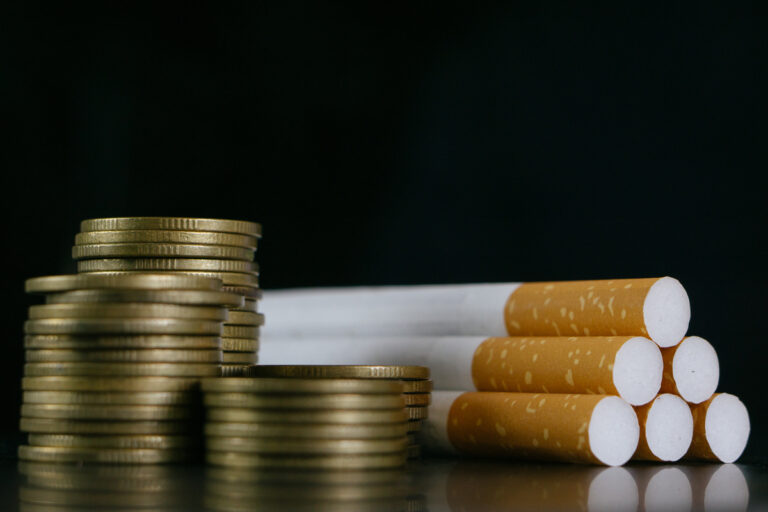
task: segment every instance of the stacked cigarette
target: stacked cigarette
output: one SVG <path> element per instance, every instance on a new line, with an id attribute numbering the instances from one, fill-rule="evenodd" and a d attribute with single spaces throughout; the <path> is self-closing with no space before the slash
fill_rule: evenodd
<path id="1" fill-rule="evenodd" d="M 749 435 L 749 421 L 745 406 L 733 395 L 714 394 L 720 376 L 717 356 L 711 345 L 701 337 L 685 337 L 690 317 L 689 299 L 682 285 L 672 278 L 569 282 L 280 291 L 268 293 L 263 308 L 271 318 L 262 349 L 263 364 L 412 364 L 430 367 L 436 389 L 423 442 L 437 451 L 478 455 L 541 458 L 618 465 L 632 459 L 672 461 L 683 457 L 731 462 L 740 457 Z"/>

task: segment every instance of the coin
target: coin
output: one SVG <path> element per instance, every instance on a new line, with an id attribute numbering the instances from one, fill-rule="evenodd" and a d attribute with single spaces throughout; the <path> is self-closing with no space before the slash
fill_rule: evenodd
<path id="1" fill-rule="evenodd" d="M 222 481 L 207 481 L 206 486 L 206 494 L 211 497 L 216 496 L 236 502 L 253 500 L 258 503 L 265 504 L 265 500 L 277 500 L 291 511 L 295 510 L 289 503 L 299 500 L 311 506 L 314 511 L 319 503 L 328 504 L 345 503 L 359 505 L 360 501 L 364 503 L 369 500 L 379 503 L 383 500 L 390 500 L 399 495 L 403 501 L 409 493 L 409 489 L 404 485 L 384 484 L 347 485 L 343 484 L 329 485 L 298 485 L 294 487 L 285 485 L 276 485 L 271 483 L 254 484 L 245 486 Z M 387 511 L 404 510 L 391 504 Z M 330 509 L 336 511 L 335 507 Z"/>
<path id="2" fill-rule="evenodd" d="M 335 472 L 318 472 L 284 471 L 267 472 L 236 468 L 218 467 L 214 466 L 206 469 L 206 480 L 242 486 L 267 483 L 274 484 L 279 489 L 286 485 L 307 485 L 324 487 L 334 485 L 347 485 L 364 486 L 374 484 L 394 484 L 409 483 L 408 474 L 398 470 L 370 470 Z"/>
<path id="3" fill-rule="evenodd" d="M 202 259 L 184 258 L 138 258 L 124 259 L 116 258 L 114 259 L 102 259 L 82 260 L 77 263 L 78 272 L 119 271 L 186 271 L 235 272 L 255 274 L 259 274 L 259 267 L 256 262 L 235 260 Z"/>
<path id="4" fill-rule="evenodd" d="M 219 363 L 222 359 L 222 354 L 220 350 L 183 350 L 161 349 L 119 350 L 73 350 L 58 349 L 54 350 L 26 350 L 26 362 L 138 362 L 179 363 Z"/>
<path id="5" fill-rule="evenodd" d="M 258 355 L 253 352 L 223 352 L 221 356 L 223 363 L 228 364 L 255 364 L 258 360 Z"/>
<path id="6" fill-rule="evenodd" d="M 229 378 L 234 377 L 240 377 L 244 376 L 247 369 L 250 365 L 238 364 L 221 364 L 220 367 L 220 376 Z"/>
<path id="7" fill-rule="evenodd" d="M 98 436 L 51 434 L 29 434 L 28 439 L 29 444 L 33 446 L 48 446 L 94 448 L 133 449 L 169 449 L 190 448 L 197 445 L 198 441 L 195 437 L 178 435 L 173 436 L 155 435 L 124 436 L 118 435 L 106 435 Z"/>
<path id="8" fill-rule="evenodd" d="M 230 307 L 239 307 L 243 305 L 243 297 L 228 292 L 218 291 L 172 290 L 79 290 L 48 295 L 45 300 L 49 304 L 82 303 L 122 303 L 127 302 L 175 304 L 182 305 L 216 305 Z"/>
<path id="9" fill-rule="evenodd" d="M 154 377 L 117 377 L 113 376 L 97 377 L 57 376 L 42 376 L 38 377 L 23 377 L 22 382 L 22 389 L 26 391 L 84 391 L 89 392 L 93 391 L 106 392 L 186 392 L 199 390 L 199 379 L 193 378 L 166 377 L 162 376 Z"/>
<path id="10" fill-rule="evenodd" d="M 226 322 L 227 325 L 241 325 L 260 326 L 264 324 L 264 315 L 259 313 L 235 311 L 231 311 Z"/>
<path id="11" fill-rule="evenodd" d="M 196 425 L 188 421 L 91 421 L 27 418 L 22 417 L 20 421 L 20 428 L 21 432 L 60 434 L 108 434 L 145 435 L 177 434 L 194 432 Z"/>
<path id="12" fill-rule="evenodd" d="M 398 410 L 285 410 L 274 411 L 238 408 L 209 408 L 207 412 L 208 421 L 270 423 L 354 423 L 358 424 L 383 423 L 400 423 L 407 419 L 406 413 L 402 409 Z"/>
<path id="13" fill-rule="evenodd" d="M 407 422 L 407 426 L 408 432 L 417 432 L 421 430 L 422 422 L 424 420 L 416 419 L 418 420 L 411 419 Z"/>
<path id="14" fill-rule="evenodd" d="M 251 326 L 231 325 L 224 324 L 222 328 L 221 333 L 222 337 L 245 338 L 257 338 L 259 335 L 259 328 Z"/>
<path id="15" fill-rule="evenodd" d="M 254 249 L 234 246 L 211 245 L 175 244 L 143 243 L 116 243 L 112 244 L 101 244 L 75 245 L 72 249 L 72 257 L 77 260 L 97 258 L 99 259 L 119 257 L 126 258 L 142 258 L 146 257 L 163 258 L 198 258 L 231 259 L 252 261 L 255 253 Z"/>
<path id="16" fill-rule="evenodd" d="M 23 391 L 23 402 L 27 404 L 92 404 L 115 405 L 170 405 L 195 404 L 199 402 L 197 394 L 192 392 L 117 392 L 99 391 L 95 392 L 51 391 Z"/>
<path id="17" fill-rule="evenodd" d="M 95 231 L 77 233 L 75 237 L 75 245 L 81 245 L 115 243 L 168 243 L 214 245 L 246 247 L 255 249 L 257 245 L 257 238 L 246 235 L 216 232 L 169 230 L 151 230 L 143 229 L 139 230 Z"/>
<path id="18" fill-rule="evenodd" d="M 427 393 L 433 391 L 433 384 L 431 380 L 403 380 L 404 393 Z"/>
<path id="19" fill-rule="evenodd" d="M 413 406 L 409 406 L 405 408 L 407 413 L 410 420 L 422 420 L 428 418 L 428 407 Z"/>
<path id="20" fill-rule="evenodd" d="M 56 304 L 34 305 L 29 308 L 29 319 L 70 318 L 163 318 L 223 321 L 227 320 L 228 314 L 227 310 L 218 306 L 206 306 L 135 303 L 112 303 L 84 304 Z"/>
<path id="21" fill-rule="evenodd" d="M 246 298 L 258 299 L 262 299 L 262 293 L 260 289 L 253 287 L 238 286 L 234 286 L 224 285 L 222 287 L 222 291 L 225 291 L 239 295 L 241 295 Z"/>
<path id="22" fill-rule="evenodd" d="M 281 377 L 304 378 L 352 378 L 375 379 L 425 379 L 429 377 L 429 368 L 421 366 L 390 366 L 368 365 L 261 365 L 252 369 L 249 374 L 256 377 Z"/>
<path id="23" fill-rule="evenodd" d="M 87 319 L 51 319 L 29 320 L 24 323 L 25 334 L 178 334 L 201 335 L 220 335 L 222 327 L 221 322 L 162 318 L 105 319 L 95 318 Z"/>
<path id="24" fill-rule="evenodd" d="M 210 377 L 219 375 L 218 365 L 212 364 L 156 363 L 105 363 L 83 362 L 67 362 L 65 363 L 28 363 L 24 365 L 24 375 L 28 377 L 49 376 L 99 376 L 103 377 L 110 376 L 117 377 L 140 376 L 191 377 Z"/>
<path id="25" fill-rule="evenodd" d="M 408 457 L 409 459 L 413 458 L 417 458 L 421 457 L 421 446 L 417 445 L 410 445 L 412 446 L 408 446 L 407 451 Z"/>
<path id="26" fill-rule="evenodd" d="M 370 409 L 402 409 L 404 405 L 403 395 L 394 394 L 337 394 L 305 395 L 273 394 L 275 395 L 244 393 L 205 393 L 204 404 L 209 407 L 227 407 L 265 409 Z"/>
<path id="27" fill-rule="evenodd" d="M 119 274 L 106 272 L 104 273 L 59 275 L 46 276 L 27 279 L 25 283 L 25 292 L 30 293 L 47 293 L 89 289 L 142 289 L 147 290 L 180 289 L 218 291 L 221 286 L 221 282 L 208 277 L 183 275 L 170 275 L 163 273 L 147 273 Z"/>
<path id="28" fill-rule="evenodd" d="M 19 490 L 20 512 L 70 512 L 88 510 L 108 510 L 112 512 L 132 512 L 138 510 L 179 510 L 183 508 L 178 494 L 157 492 L 143 492 L 144 489 L 129 489 L 123 488 L 122 492 L 111 490 L 93 489 L 89 490 L 79 489 L 72 490 L 68 489 L 61 490 L 36 487 L 20 486 Z M 104 463 L 104 461 L 81 460 L 76 462 Z M 112 463 L 123 463 L 126 461 L 108 461 Z M 65 462 L 75 462 L 69 460 Z"/>
<path id="29" fill-rule="evenodd" d="M 284 438 L 339 439 L 373 439 L 402 437 L 407 431 L 408 426 L 406 422 L 375 424 L 305 424 L 285 423 L 273 423 L 207 422 L 205 426 L 205 434 L 210 437 L 217 436 L 231 437 Z"/>
<path id="30" fill-rule="evenodd" d="M 346 394 L 377 394 L 402 393 L 402 384 L 398 381 L 350 379 L 330 379 L 326 380 L 308 379 L 258 378 L 233 378 L 231 379 L 203 379 L 201 388 L 206 392 L 266 393 L 311 394 L 339 393 Z"/>
<path id="31" fill-rule="evenodd" d="M 218 465 L 257 468 L 314 469 L 342 469 L 349 470 L 353 469 L 376 468 L 399 467 L 405 464 L 406 458 L 406 452 L 393 454 L 355 455 L 331 455 L 307 457 L 294 456 L 290 457 L 279 455 L 268 456 L 250 453 L 223 452 L 207 451 L 206 458 L 208 463 Z"/>
<path id="32" fill-rule="evenodd" d="M 185 275 L 197 277 L 202 277 L 220 280 L 224 286 L 229 286 L 255 288 L 259 285 L 258 275 L 251 273 L 227 272 L 180 271 L 163 271 L 163 274 L 170 275 Z M 110 271 L 109 274 L 127 275 L 144 272 L 142 271 Z M 100 274 L 100 272 L 90 272 L 80 275 L 89 275 Z"/>
<path id="33" fill-rule="evenodd" d="M 21 404 L 21 416 L 31 418 L 78 420 L 97 420 L 125 421 L 164 420 L 162 421 L 188 419 L 197 416 L 192 408 L 184 406 L 134 405 L 108 405 L 98 404 L 94 405 L 74 404 Z"/>
<path id="34" fill-rule="evenodd" d="M 275 454 L 310 455 L 327 454 L 360 454 L 402 452 L 407 446 L 407 440 L 404 436 L 400 438 L 380 439 L 356 439 L 352 440 L 344 439 L 323 440 L 311 439 L 270 439 L 247 437 L 211 437 L 206 440 L 206 449 L 215 451 Z"/>
<path id="35" fill-rule="evenodd" d="M 18 451 L 18 455 L 21 460 L 44 462 L 87 462 L 110 463 L 131 463 L 129 464 L 180 462 L 191 459 L 189 453 L 183 450 L 121 449 L 110 450 L 85 448 L 65 447 L 46 447 L 21 445 Z"/>
<path id="36" fill-rule="evenodd" d="M 25 337 L 24 344 L 25 349 L 70 349 L 83 350 L 106 349 L 177 349 L 200 350 L 219 350 L 222 346 L 221 338 L 210 336 L 147 335 L 143 336 L 83 336 L 61 335 L 38 335 Z"/>
<path id="37" fill-rule="evenodd" d="M 235 338 L 221 338 L 221 349 L 225 351 L 234 352 L 257 352 L 259 347 L 259 339 Z"/>
<path id="38" fill-rule="evenodd" d="M 154 229 L 192 231 L 208 231 L 245 234 L 257 237 L 261 237 L 261 227 L 259 223 L 237 220 L 173 217 L 123 217 L 119 218 L 100 218 L 81 221 L 81 231 L 100 231 L 123 230 Z"/>
<path id="39" fill-rule="evenodd" d="M 411 393 L 409 394 L 404 394 L 405 405 L 410 406 L 427 406 L 431 404 L 431 393 Z"/>
<path id="40" fill-rule="evenodd" d="M 252 312 L 254 313 L 258 312 L 258 299 L 248 297 L 244 297 L 244 301 L 242 305 L 235 308 L 230 309 L 230 312 L 237 311 L 241 311 Z"/>

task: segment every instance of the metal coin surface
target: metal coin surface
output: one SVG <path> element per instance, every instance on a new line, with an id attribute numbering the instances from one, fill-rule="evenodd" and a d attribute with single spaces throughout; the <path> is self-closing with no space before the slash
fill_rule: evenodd
<path id="1" fill-rule="evenodd" d="M 81 462 L 147 464 L 182 462 L 190 459 L 190 454 L 184 450 L 130 449 L 100 449 L 65 447 L 50 447 L 21 445 L 18 451 L 18 455 L 21 460 L 44 462 Z"/>
<path id="2" fill-rule="evenodd" d="M 58 275 L 29 278 L 25 283 L 25 292 L 30 293 L 50 293 L 88 289 L 138 289 L 151 290 L 174 289 L 206 290 L 213 291 L 220 290 L 221 283 L 213 279 L 207 277 L 183 275 L 170 275 L 162 273 L 147 273 L 119 274 L 108 272 L 102 273 Z"/>
<path id="3" fill-rule="evenodd" d="M 184 350 L 162 349 L 118 350 L 103 349 L 99 350 L 92 350 L 43 349 L 39 350 L 26 350 L 26 362 L 149 362 L 168 363 L 219 363 L 223 360 L 221 350 Z"/>
<path id="4" fill-rule="evenodd" d="M 177 377 L 211 377 L 220 375 L 218 365 L 210 363 L 191 364 L 183 363 L 110 363 L 80 362 L 69 362 L 65 363 L 25 363 L 24 368 L 24 376 L 29 377 L 54 376 L 94 376 L 103 377 L 154 376 Z"/>
<path id="5" fill-rule="evenodd" d="M 262 365 L 252 369 L 250 374 L 257 377 L 280 377 L 303 378 L 351 378 L 374 379 L 427 379 L 429 375 L 429 368 L 422 366 L 403 366 L 391 365 L 387 366 L 377 365 Z"/>
<path id="6" fill-rule="evenodd" d="M 119 349 L 173 349 L 196 350 L 219 350 L 223 347 L 221 338 L 213 336 L 154 335 L 100 336 L 52 335 L 31 335 L 25 337 L 24 344 L 25 349 L 61 349 L 84 350 Z"/>
<path id="7" fill-rule="evenodd" d="M 29 320 L 24 323 L 25 334 L 177 334 L 200 335 L 220 335 L 222 331 L 222 324 L 216 321 L 158 318 L 141 318 L 119 319 L 115 318 L 59 319 L 47 318 L 49 319 Z"/>
<path id="8" fill-rule="evenodd" d="M 93 392 L 194 392 L 200 389 L 200 380 L 196 378 L 185 378 L 161 376 L 129 377 L 104 376 L 100 377 L 76 376 L 40 376 L 38 377 L 23 377 L 22 382 L 22 389 L 26 391 L 70 391 Z"/>
<path id="9" fill-rule="evenodd" d="M 228 437 L 287 438 L 334 439 L 374 439 L 403 437 L 408 429 L 408 422 L 375 424 L 307 424 L 285 423 L 251 423 L 229 422 L 207 422 L 205 426 L 205 434 L 210 437 L 219 436 Z"/>
<path id="10" fill-rule="evenodd" d="M 401 423 L 407 419 L 406 413 L 402 409 L 378 410 L 265 410 L 238 408 L 209 408 L 206 413 L 209 422 L 241 422 L 264 423 L 330 423 L 353 424 Z"/>
<path id="11" fill-rule="evenodd" d="M 47 304 L 82 303 L 120 303 L 129 302 L 173 304 L 184 305 L 204 305 L 232 307 L 241 307 L 244 300 L 242 296 L 222 291 L 170 290 L 105 290 L 91 289 L 87 290 L 79 290 L 48 295 L 46 299 Z"/>
<path id="12" fill-rule="evenodd" d="M 284 394 L 218 393 L 205 393 L 204 404 L 209 407 L 224 407 L 266 409 L 333 409 L 337 410 L 356 409 L 402 409 L 404 405 L 403 395 L 393 394 L 315 394 L 311 395 L 301 394 L 294 395 Z"/>
<path id="13" fill-rule="evenodd" d="M 89 318 L 117 318 L 121 319 L 134 318 L 162 318 L 208 320 L 222 322 L 228 319 L 228 313 L 225 308 L 218 306 L 202 306 L 140 303 L 72 303 L 68 304 L 54 304 L 34 305 L 29 308 L 29 318 L 33 320 L 39 319 L 70 318 L 80 319 Z"/>
<path id="14" fill-rule="evenodd" d="M 98 404 L 105 405 L 183 405 L 200 403 L 197 394 L 192 392 L 133 392 L 95 391 L 24 391 L 22 398 L 24 404 L 83 404 L 94 405 Z"/>
<path id="15" fill-rule="evenodd" d="M 78 233 L 75 237 L 75 245 L 82 245 L 116 243 L 170 243 L 233 246 L 257 248 L 257 238 L 249 235 L 215 232 L 171 230 L 154 230 L 142 229 L 138 230 L 92 231 Z"/>
<path id="16" fill-rule="evenodd" d="M 195 425 L 188 421 L 102 421 L 68 420 L 33 418 L 21 417 L 20 422 L 20 428 L 21 432 L 56 434 L 69 434 L 148 435 L 179 434 L 191 433 L 196 430 Z"/>
<path id="17" fill-rule="evenodd" d="M 184 258 L 113 258 L 111 259 L 102 259 L 82 260 L 77 263 L 78 272 L 128 271 L 196 271 L 219 272 L 234 272 L 258 274 L 260 268 L 256 262 L 235 260 L 202 259 Z"/>
<path id="18" fill-rule="evenodd" d="M 250 453 L 224 452 L 208 451 L 205 458 L 210 464 L 228 466 L 258 468 L 311 469 L 315 470 L 322 469 L 343 469 L 348 470 L 399 467 L 405 464 L 407 455 L 405 451 L 401 453 L 389 454 L 357 455 L 331 455 L 307 457 L 290 457 L 279 455 L 270 456 Z"/>
<path id="19" fill-rule="evenodd" d="M 373 394 L 402 393 L 402 383 L 398 381 L 382 380 L 342 379 L 296 379 L 274 378 L 233 378 L 229 379 L 206 379 L 202 381 L 202 389 L 206 392 L 272 393 L 284 393 L 293 394 L 302 393 L 322 394 L 326 393 L 367 394 Z"/>
<path id="20" fill-rule="evenodd" d="M 79 420 L 141 421 L 168 421 L 189 419 L 197 416 L 196 411 L 188 406 L 131 405 L 75 404 L 26 404 L 21 405 L 21 416 L 29 418 Z"/>
<path id="21" fill-rule="evenodd" d="M 48 434 L 29 434 L 28 439 L 29 444 L 33 446 L 44 446 L 90 448 L 133 449 L 178 449 L 191 448 L 196 446 L 200 443 L 195 437 L 178 435 L 173 436 L 161 435 L 137 435 L 133 436 L 123 435 L 103 435 L 99 436 L 83 435 Z"/>
<path id="22" fill-rule="evenodd" d="M 83 220 L 80 227 L 81 231 L 99 231 L 122 230 L 152 229 L 193 231 L 208 231 L 245 234 L 257 237 L 261 237 L 261 225 L 254 222 L 238 220 L 177 217 L 120 217 L 116 218 L 102 218 Z"/>
<path id="23" fill-rule="evenodd" d="M 75 245 L 72 249 L 72 257 L 76 260 L 88 259 L 129 258 L 197 258 L 230 259 L 248 261 L 253 261 L 255 250 L 250 248 L 234 246 L 210 245 L 143 243 L 113 243 L 111 244 L 99 244 Z"/>

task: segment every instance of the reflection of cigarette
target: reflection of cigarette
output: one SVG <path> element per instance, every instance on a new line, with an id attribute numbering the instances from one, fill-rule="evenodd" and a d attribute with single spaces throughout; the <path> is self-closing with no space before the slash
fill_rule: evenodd
<path id="1" fill-rule="evenodd" d="M 744 511 L 748 509 L 749 501 L 749 487 L 742 471 L 737 464 L 728 464 L 714 465 L 708 464 L 683 466 L 683 469 L 689 477 L 693 491 L 694 505 L 692 510 L 714 511 Z"/>
<path id="2" fill-rule="evenodd" d="M 694 423 L 694 429 L 692 442 L 686 457 L 690 459 L 715 460 L 728 463 L 733 462 L 739 458 L 745 447 L 750 433 L 750 422 L 747 410 L 743 403 L 735 396 L 727 393 L 719 393 L 703 403 L 691 406 Z"/>
<path id="3" fill-rule="evenodd" d="M 262 308 L 269 320 L 263 331 L 264 337 L 344 334 L 383 336 L 405 335 L 568 336 L 603 336 L 620 335 L 649 337 L 661 346 L 673 346 L 681 340 L 687 329 L 690 316 L 690 307 L 687 295 L 681 284 L 672 277 L 659 278 L 539 283 L 516 283 L 301 290 L 270 291 L 265 294 Z"/>
<path id="4" fill-rule="evenodd" d="M 431 450 L 489 457 L 534 458 L 603 464 L 612 466 L 624 464 L 636 450 L 639 436 L 639 428 L 636 415 L 632 407 L 620 398 L 613 396 L 593 395 L 538 394 L 495 392 L 434 392 L 429 419 L 422 432 L 426 448 Z"/>
<path id="5" fill-rule="evenodd" d="M 653 399 L 659 391 L 663 365 L 660 351 L 656 345 L 643 337 L 617 337 L 484 338 L 478 337 L 393 337 L 314 338 L 297 341 L 288 339 L 269 339 L 262 342 L 260 358 L 265 364 L 416 364 L 430 367 L 436 389 L 601 394 L 617 394 L 633 405 L 640 405 Z"/>
<path id="6" fill-rule="evenodd" d="M 690 446 L 693 433 L 693 418 L 688 404 L 678 396 L 671 394 L 661 394 L 649 404 L 635 408 L 640 426 L 640 437 L 637 450 L 632 458 L 638 460 L 676 461 L 683 457 Z"/>
<path id="7" fill-rule="evenodd" d="M 700 403 L 710 398 L 715 391 L 719 380 L 719 363 L 717 354 L 711 344 L 704 339 L 696 336 L 685 337 L 681 344 L 661 350 L 664 361 L 664 374 L 661 388 L 661 392 L 678 394 L 687 401 L 693 403 Z"/>
<path id="8" fill-rule="evenodd" d="M 641 498 L 641 505 L 640 510 L 651 511 L 692 511 L 693 495 L 691 483 L 686 473 L 676 466 L 665 465 L 661 466 L 643 465 L 634 465 L 629 469 L 639 489 Z"/>

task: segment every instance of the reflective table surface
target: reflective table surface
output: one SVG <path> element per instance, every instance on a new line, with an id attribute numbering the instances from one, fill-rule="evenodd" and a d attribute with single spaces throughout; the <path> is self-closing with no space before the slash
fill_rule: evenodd
<path id="1" fill-rule="evenodd" d="M 616 468 L 555 464 L 443 459 L 424 459 L 398 471 L 299 472 L 239 470 L 198 465 L 182 466 L 86 466 L 0 461 L 0 510 L 49 511 L 110 510 L 121 511 L 244 511 L 249 510 L 310 511 L 469 511 L 548 510 L 617 511 L 759 510 L 768 508 L 768 468 L 764 465 L 700 465 L 690 464 L 670 465 L 634 464 Z"/>

